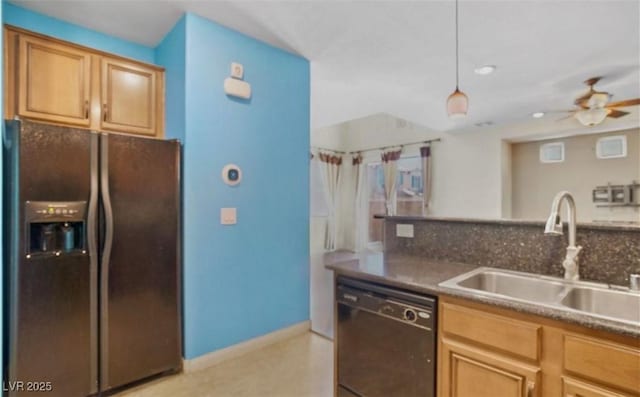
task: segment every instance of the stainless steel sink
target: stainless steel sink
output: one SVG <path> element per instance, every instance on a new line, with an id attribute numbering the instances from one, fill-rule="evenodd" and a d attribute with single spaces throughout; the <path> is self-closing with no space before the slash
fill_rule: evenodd
<path id="1" fill-rule="evenodd" d="M 640 324 L 640 295 L 627 292 L 590 288 L 578 288 L 571 289 L 567 295 L 562 299 L 561 304 L 573 309 L 607 317 L 621 319 Z"/>
<path id="2" fill-rule="evenodd" d="M 480 268 L 443 282 L 439 286 L 460 290 L 464 290 L 475 294 L 499 297 L 511 300 L 551 307 L 560 310 L 575 311 L 610 320 L 633 324 L 640 326 L 640 294 L 635 293 L 628 290 L 610 289 L 608 285 L 604 284 L 582 281 L 575 281 L 559 278 L 492 268 Z"/>
<path id="3" fill-rule="evenodd" d="M 511 297 L 523 300 L 538 302 L 557 302 L 559 298 L 567 292 L 565 283 L 547 280 L 516 274 L 501 271 L 486 270 L 475 274 L 458 282 L 457 285 L 463 287 L 487 292 Z"/>

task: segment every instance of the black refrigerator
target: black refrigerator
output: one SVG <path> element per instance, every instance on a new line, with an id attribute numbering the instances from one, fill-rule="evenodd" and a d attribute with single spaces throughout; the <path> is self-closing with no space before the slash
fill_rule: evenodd
<path id="1" fill-rule="evenodd" d="M 24 121 L 6 121 L 4 138 L 4 285 L 5 299 L 4 322 L 4 394 L 10 397 L 39 396 L 81 397 L 106 392 L 151 376 L 180 370 L 182 365 L 180 281 L 180 142 L 101 133 Z"/>

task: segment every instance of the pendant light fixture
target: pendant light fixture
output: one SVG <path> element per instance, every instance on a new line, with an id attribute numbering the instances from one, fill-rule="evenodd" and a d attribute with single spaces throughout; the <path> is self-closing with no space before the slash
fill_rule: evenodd
<path id="1" fill-rule="evenodd" d="M 454 120 L 463 118 L 466 116 L 468 109 L 468 98 L 463 92 L 459 90 L 459 41 L 458 36 L 459 32 L 458 23 L 458 0 L 455 1 L 456 8 L 455 16 L 456 36 L 455 34 L 456 44 L 456 90 L 447 98 L 447 111 L 450 119 Z"/>

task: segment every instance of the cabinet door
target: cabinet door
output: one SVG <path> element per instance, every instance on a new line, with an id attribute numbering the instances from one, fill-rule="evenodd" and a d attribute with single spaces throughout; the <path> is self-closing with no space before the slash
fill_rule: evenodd
<path id="1" fill-rule="evenodd" d="M 51 42 L 20 34 L 19 39 L 18 74 L 18 114 L 24 117 L 80 126 L 89 126 L 90 77 L 91 73 L 91 54 L 73 47 Z"/>
<path id="2" fill-rule="evenodd" d="M 101 67 L 102 83 L 101 89 L 102 109 L 101 129 L 126 132 L 153 136 L 157 135 L 158 103 L 158 72 L 154 69 L 131 63 L 107 58 L 103 58 Z"/>
<path id="3" fill-rule="evenodd" d="M 563 396 L 566 397 L 630 397 L 630 395 L 617 393 L 606 389 L 602 387 L 583 382 L 567 377 L 563 377 Z"/>
<path id="4" fill-rule="evenodd" d="M 540 369 L 519 361 L 503 357 L 492 352 L 467 346 L 463 344 L 444 339 L 441 342 L 440 380 L 439 397 L 535 397 L 541 395 L 536 387 L 539 379 Z"/>

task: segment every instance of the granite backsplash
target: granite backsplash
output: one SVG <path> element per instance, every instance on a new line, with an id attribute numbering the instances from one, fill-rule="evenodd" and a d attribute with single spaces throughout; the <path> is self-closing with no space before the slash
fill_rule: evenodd
<path id="1" fill-rule="evenodd" d="M 544 223 L 540 222 L 460 219 L 397 217 L 386 217 L 385 222 L 385 234 L 384 249 L 387 257 L 398 255 L 422 256 L 429 259 L 467 263 L 475 265 L 502 268 L 562 277 L 564 273 L 562 262 L 566 253 L 567 240 L 566 231 L 564 236 L 550 236 L 543 233 Z M 628 286 L 630 274 L 640 274 L 640 227 L 611 227 L 584 224 L 577 227 L 577 244 L 583 247 L 579 257 L 579 271 L 581 279 Z M 414 238 L 405 238 L 396 236 L 396 224 L 414 224 Z"/>

